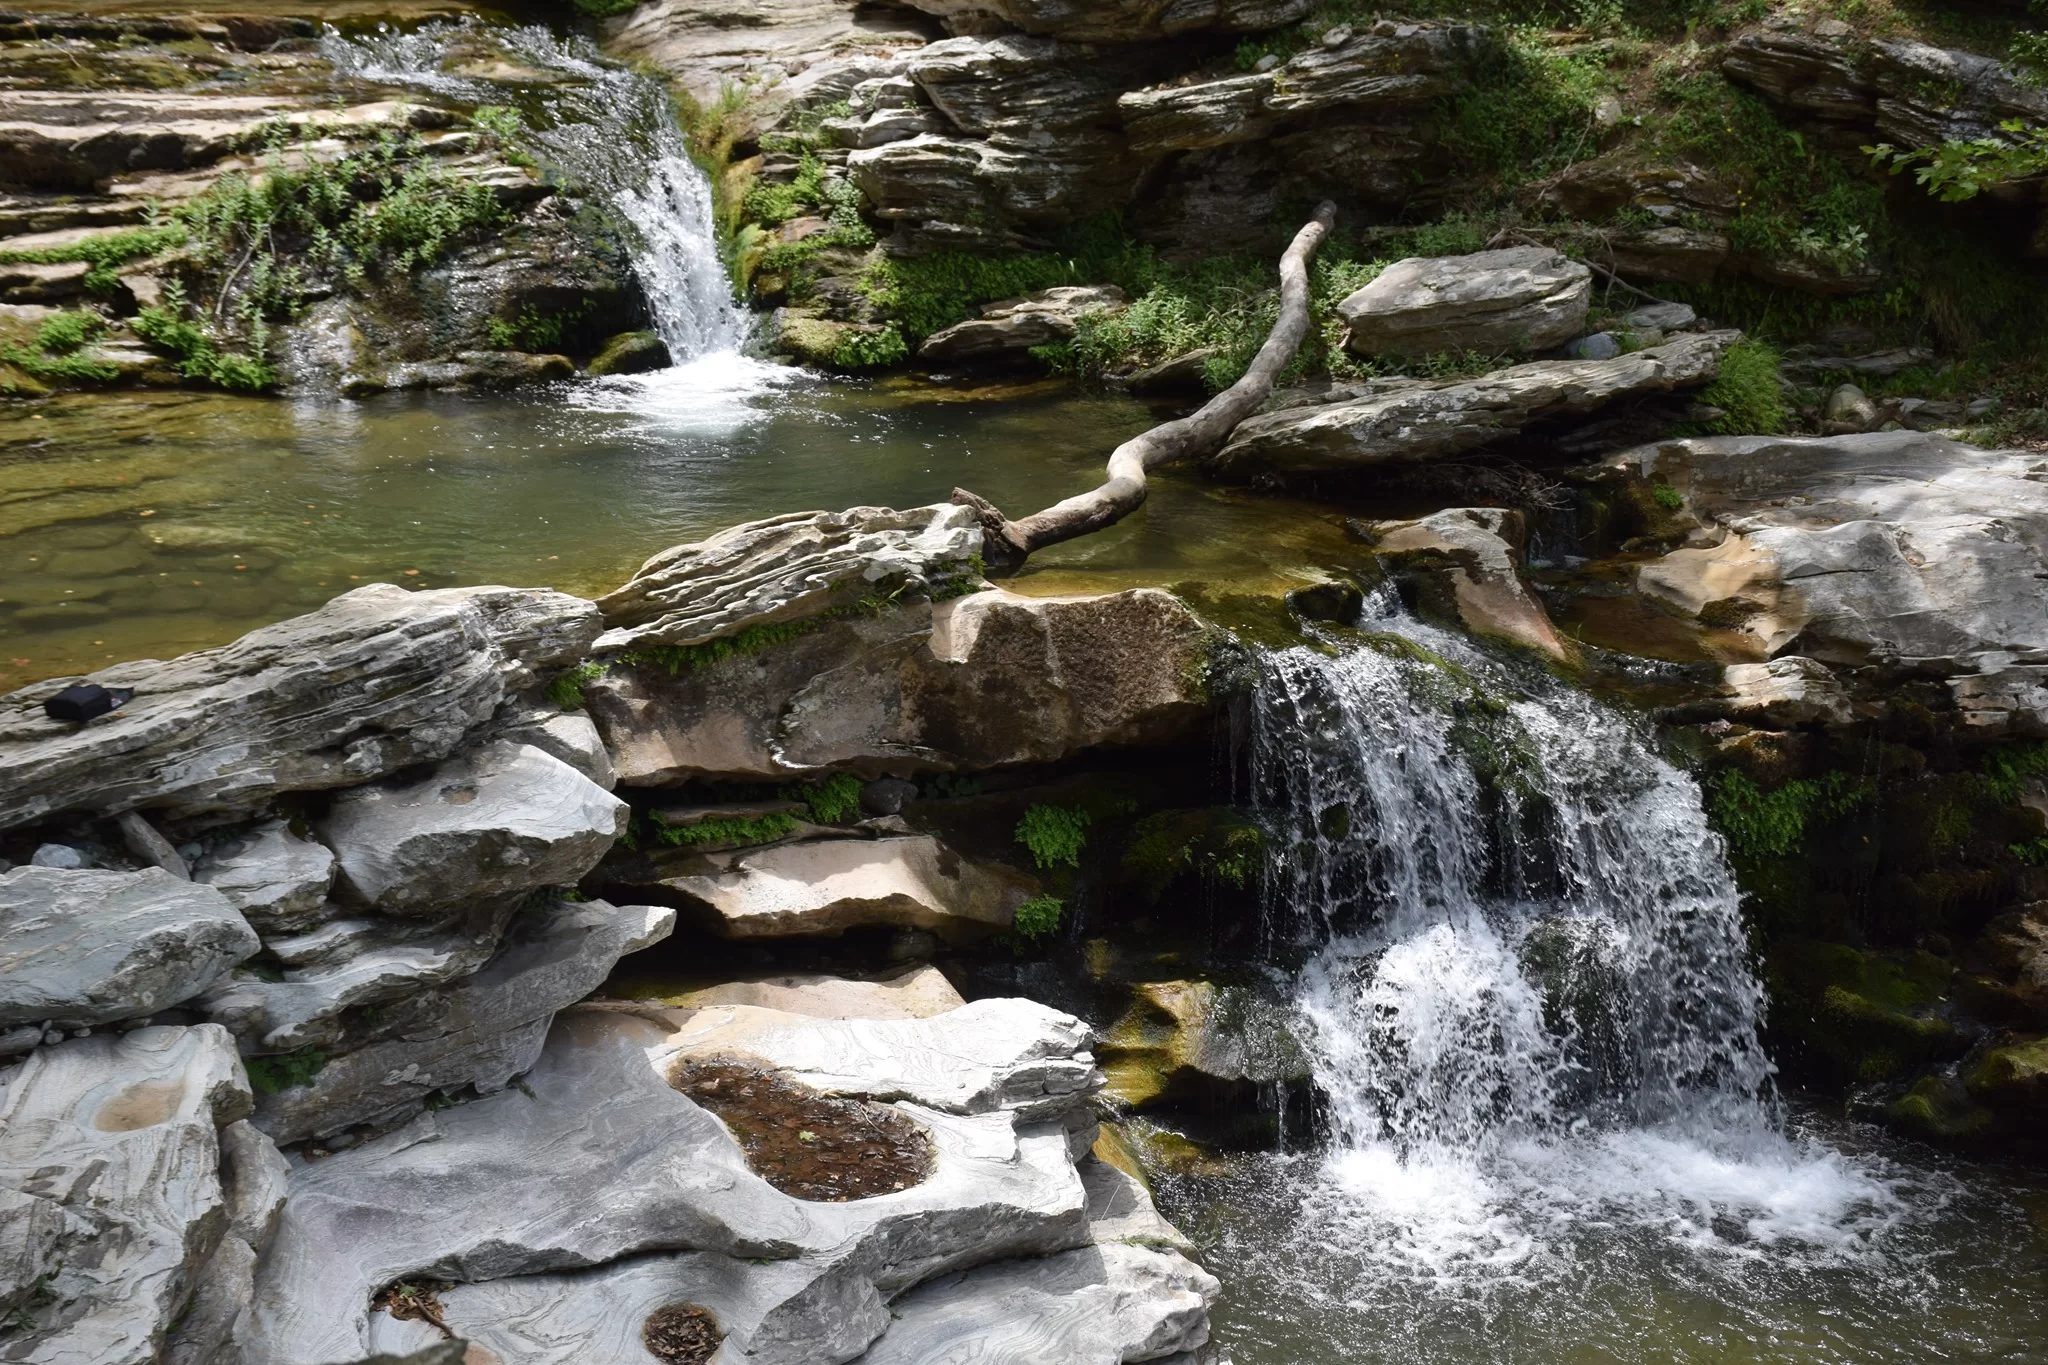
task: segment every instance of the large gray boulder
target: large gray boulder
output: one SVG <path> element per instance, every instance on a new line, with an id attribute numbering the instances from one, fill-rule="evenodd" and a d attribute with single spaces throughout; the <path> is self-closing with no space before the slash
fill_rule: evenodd
<path id="1" fill-rule="evenodd" d="M 1206 31 L 1245 32 L 1277 28 L 1304 18 L 1314 9 L 1314 0 L 907 0 L 913 7 L 939 18 L 953 34 L 1017 31 L 1033 34 L 1051 34 L 1079 40 L 1111 42 L 1166 38 Z"/>
<path id="2" fill-rule="evenodd" d="M 995 589 L 931 605 L 916 603 L 876 618 L 842 619 L 783 643 L 675 674 L 658 667 L 617 668 L 586 690 L 587 703 L 626 786 L 669 785 L 703 775 L 784 779 L 839 765 L 884 770 L 971 770 L 1062 759 L 1092 748 L 1171 743 L 1191 737 L 1211 712 L 1203 681 L 1208 628 L 1185 604 L 1163 590 L 1138 589 L 1100 596 L 1034 597 Z"/>
<path id="3" fill-rule="evenodd" d="M 285 821 L 271 821 L 215 848 L 193 868 L 193 880 L 220 890 L 262 936 L 305 930 L 330 916 L 326 898 L 335 878 L 335 857 L 322 843 L 295 835 Z"/>
<path id="4" fill-rule="evenodd" d="M 1412 258 L 1398 261 L 1338 305 L 1346 325 L 1345 348 L 1359 355 L 1421 355 L 1474 351 L 1486 354 L 1528 353 L 1558 346 L 1583 331 L 1591 294 L 1591 270 L 1548 247 L 1514 247 L 1454 257 Z"/>
<path id="5" fill-rule="evenodd" d="M 1276 133 L 1337 114 L 1355 116 L 1430 104 L 1460 90 L 1488 46 L 1486 29 L 1464 24 L 1399 23 L 1388 20 L 1350 33 L 1337 45 L 1319 44 L 1268 71 L 1206 79 L 1183 79 L 1122 95 L 1117 104 L 1134 152 L 1149 156 L 1268 141 Z M 1324 129 L 1320 139 L 1327 154 L 1342 162 L 1341 140 Z"/>
<path id="6" fill-rule="evenodd" d="M 157 1365 L 168 1334 L 219 1246 L 256 1211 L 237 1207 L 222 1183 L 222 1129 L 247 1115 L 252 1097 L 230 1037 L 215 1025 L 148 1027 L 122 1035 L 102 1034 L 36 1050 L 0 1098 L 0 1187 L 56 1207 L 64 1226 L 46 1260 L 48 1292 L 23 1304 L 5 1349 L 12 1359 L 102 1365 Z"/>
<path id="7" fill-rule="evenodd" d="M 630 808 L 574 768 L 536 747 L 502 740 L 444 763 L 427 779 L 400 785 L 370 785 L 343 792 L 319 826 L 323 838 L 336 854 L 340 892 L 351 901 L 391 915 L 431 916 L 463 903 L 550 886 L 574 885 L 625 832 Z"/>
<path id="8" fill-rule="evenodd" d="M 1638 569 L 1637 590 L 1680 615 L 1709 618 L 1749 639 L 1759 660 L 1793 653 L 1835 667 L 1883 666 L 1944 678 L 1965 722 L 1983 735 L 2048 733 L 2048 604 L 2039 587 L 2048 576 L 2048 491 L 2039 454 L 1968 447 L 1932 434 L 1904 431 L 1823 438 L 1730 437 L 1672 441 L 1623 453 L 1608 466 L 1633 478 L 1670 484 L 1698 524 L 1685 545 Z"/>
<path id="9" fill-rule="evenodd" d="M 354 1124 L 399 1116 L 436 1090 L 453 1091 L 467 1085 L 489 1094 L 533 1066 L 553 1014 L 596 991 L 623 957 L 667 938 L 676 922 L 673 909 L 564 901 L 521 915 L 497 953 L 483 967 L 440 988 L 413 991 L 382 1006 L 376 1023 L 343 1040 L 351 1049 L 331 1058 L 303 1083 L 260 1096 L 255 1123 L 283 1144 L 329 1134 Z"/>
<path id="10" fill-rule="evenodd" d="M 51 721 L 41 712 L 43 698 L 71 679 L 51 680 L 0 698 L 0 829 L 63 811 L 112 813 L 145 805 L 171 813 L 254 808 L 279 793 L 354 786 L 453 753 L 479 731 L 506 697 L 583 658 L 599 628 L 597 609 L 589 602 L 546 590 L 485 587 L 414 592 L 375 583 L 341 596 L 316 612 L 256 630 L 231 644 L 164 663 L 143 660 L 92 674 L 89 681 L 136 688 L 137 696 L 118 711 L 82 727 Z"/>
<path id="11" fill-rule="evenodd" d="M 561 1016 L 524 1088 L 422 1116 L 402 1130 L 295 1170 L 278 1236 L 259 1267 L 251 1321 L 254 1356 L 276 1365 L 318 1365 L 426 1343 L 421 1327 L 369 1312 L 372 1293 L 398 1279 L 427 1277 L 463 1282 L 442 1299 L 452 1326 L 507 1361 L 626 1359 L 646 1311 L 679 1298 L 713 1307 L 730 1339 L 762 1361 L 849 1361 L 888 1326 L 887 1301 L 922 1280 L 997 1259 L 1062 1251 L 1088 1242 L 1087 1201 L 1062 1126 L 1025 1123 L 1007 1108 L 965 1115 L 927 1106 L 957 1088 L 901 1078 L 947 1075 L 947 1055 L 901 1056 L 883 1039 L 867 1064 L 907 1092 L 898 1107 L 929 1133 L 936 1153 L 931 1177 L 902 1191 L 840 1204 L 795 1200 L 756 1175 L 721 1122 L 670 1086 L 665 1076 L 696 1015 L 648 1008 L 583 1008 Z"/>
<path id="12" fill-rule="evenodd" d="M 1542 419 L 1591 414 L 1623 398 L 1672 392 L 1705 385 L 1718 376 L 1722 352 L 1740 336 L 1738 332 L 1685 333 L 1664 344 L 1602 360 L 1535 361 L 1471 378 L 1434 381 L 1403 378 L 1335 386 L 1321 398 L 1256 416 L 1241 424 L 1210 465 L 1220 473 L 1247 478 L 1265 474 L 1317 474 L 1450 457 L 1503 440 Z"/>
<path id="13" fill-rule="evenodd" d="M 1029 363 L 1034 348 L 1073 341 L 1083 316 L 1120 312 L 1128 302 L 1122 291 L 1113 286 L 1068 286 L 981 306 L 980 316 L 934 333 L 919 346 L 918 359 L 927 365 L 1014 366 Z"/>
<path id="14" fill-rule="evenodd" d="M 837 513 L 800 513 L 744 524 L 697 543 L 675 547 L 647 560 L 628 583 L 599 600 L 607 628 L 595 645 L 606 652 L 705 643 L 752 626 L 777 626 L 856 607 L 864 595 L 885 596 L 907 589 L 926 594 L 973 576 L 972 562 L 981 550 L 981 530 L 973 510 L 948 504 L 914 509 L 856 508 Z"/>
<path id="15" fill-rule="evenodd" d="M 895 838 L 813 840 L 689 859 L 657 884 L 688 906 L 699 925 L 722 937 L 739 939 L 834 936 L 854 928 L 881 926 L 929 930 L 949 939 L 980 939 L 1010 927 L 1015 908 L 1040 890 L 1033 880 L 1004 866 L 968 860 L 927 834 Z"/>
<path id="16" fill-rule="evenodd" d="M 0 1026 L 50 1021 L 70 1028 L 144 1016 L 199 995 L 238 962 L 261 948 L 256 933 L 218 890 L 177 879 L 159 869 L 128 872 L 31 866 L 0 874 Z"/>

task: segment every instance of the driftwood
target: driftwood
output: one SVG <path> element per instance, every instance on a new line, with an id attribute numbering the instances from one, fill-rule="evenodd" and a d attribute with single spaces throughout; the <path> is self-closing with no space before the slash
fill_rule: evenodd
<path id="1" fill-rule="evenodd" d="M 1223 447 L 1237 426 L 1264 404 L 1279 376 L 1293 360 L 1310 327 L 1309 264 L 1334 225 L 1335 206 L 1326 202 L 1297 234 L 1280 262 L 1281 302 L 1279 319 L 1243 378 L 1192 415 L 1157 426 L 1117 448 L 1108 461 L 1106 481 L 1095 489 L 1013 522 L 989 501 L 964 489 L 954 490 L 952 502 L 975 508 L 983 523 L 985 560 L 992 573 L 1014 573 L 1033 551 L 1100 530 L 1135 512 L 1147 499 L 1147 471 L 1178 460 L 1208 455 Z"/>

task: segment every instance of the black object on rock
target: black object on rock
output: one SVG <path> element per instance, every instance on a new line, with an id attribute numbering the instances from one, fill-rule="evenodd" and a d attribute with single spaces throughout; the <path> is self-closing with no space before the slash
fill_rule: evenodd
<path id="1" fill-rule="evenodd" d="M 80 684 L 67 687 L 44 702 L 45 714 L 53 720 L 76 723 L 86 722 L 117 709 L 133 697 L 134 688 L 109 689 L 96 684 Z"/>

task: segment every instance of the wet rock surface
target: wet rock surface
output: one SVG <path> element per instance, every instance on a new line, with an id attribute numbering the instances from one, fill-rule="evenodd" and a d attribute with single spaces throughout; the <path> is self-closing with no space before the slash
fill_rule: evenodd
<path id="1" fill-rule="evenodd" d="M 703 1108 L 717 1115 L 737 1137 L 750 1168 L 779 1190 L 799 1199 L 840 1202 L 902 1190 L 927 1178 L 932 1161 L 931 1141 L 904 1113 L 886 1106 L 826 1097 L 764 1069 L 736 1061 L 707 1058 L 682 1061 L 670 1072 L 669 1083 Z"/>

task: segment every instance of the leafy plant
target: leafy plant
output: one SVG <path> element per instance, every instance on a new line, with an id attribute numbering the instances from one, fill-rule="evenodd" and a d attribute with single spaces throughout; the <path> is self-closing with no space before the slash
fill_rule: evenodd
<path id="1" fill-rule="evenodd" d="M 105 321 L 98 314 L 80 310 L 60 312 L 44 320 L 30 345 L 0 347 L 0 358 L 35 378 L 68 380 L 84 382 L 104 382 L 115 378 L 118 372 L 115 366 L 77 353 L 106 329 Z"/>
<path id="2" fill-rule="evenodd" d="M 799 823 L 794 816 L 779 811 L 755 818 L 715 817 L 688 826 L 674 826 L 663 822 L 658 815 L 653 817 L 657 840 L 666 845 L 690 847 L 714 844 L 750 845 L 770 842 L 786 837 L 797 829 Z"/>
<path id="3" fill-rule="evenodd" d="M 1746 860 L 1787 856 L 1801 849 L 1810 830 L 1854 812 L 1875 795 L 1870 785 L 1852 781 L 1846 773 L 1832 772 L 1819 779 L 1796 779 L 1766 793 L 1741 772 L 1729 771 L 1718 776 L 1711 785 L 1708 812 L 1728 840 L 1733 853 Z"/>
<path id="4" fill-rule="evenodd" d="M 578 665 L 553 679 L 546 688 L 547 698 L 564 711 L 576 711 L 582 709 L 582 695 L 584 687 L 608 673 L 610 663 L 592 660 Z"/>
<path id="5" fill-rule="evenodd" d="M 892 322 L 878 332 L 845 332 L 833 352 L 832 363 L 838 368 L 852 370 L 887 368 L 909 357 L 909 347 L 897 325 Z"/>
<path id="6" fill-rule="evenodd" d="M 140 338 L 170 353 L 179 363 L 178 368 L 185 377 L 204 380 L 228 389 L 254 391 L 266 389 L 276 383 L 276 372 L 260 357 L 265 334 L 258 319 L 252 329 L 256 356 L 226 351 L 217 343 L 207 325 L 186 315 L 186 297 L 182 285 L 174 282 L 165 288 L 162 303 L 143 309 L 129 324 Z"/>
<path id="7" fill-rule="evenodd" d="M 2019 119 L 2008 119 L 1998 126 L 2004 137 L 1990 136 L 1971 139 L 1954 139 L 1926 148 L 1900 149 L 1886 142 L 1862 148 L 1874 164 L 1896 175 L 1912 169 L 1916 183 L 1941 202 L 1964 202 L 1995 186 L 2048 174 L 2048 128 L 2030 126 Z"/>
<path id="8" fill-rule="evenodd" d="M 2048 773 L 2048 741 L 2035 741 L 2026 743 L 1998 746 L 1987 751 L 1980 761 L 1980 774 L 1989 793 L 2000 803 L 2010 803 L 2019 799 L 2029 778 Z"/>
<path id="9" fill-rule="evenodd" d="M 662 668 L 672 675 L 705 669 L 731 658 L 754 653 L 798 638 L 819 624 L 821 618 L 813 617 L 794 621 L 756 623 L 732 635 L 692 645 L 653 645 L 620 654 L 615 661 L 630 665 L 650 665 Z"/>
<path id="10" fill-rule="evenodd" d="M 1018 938 L 1031 942 L 1042 940 L 1057 930 L 1064 915 L 1065 903 L 1060 897 L 1046 895 L 1026 900 L 1017 906 L 1013 916 L 1012 931 Z"/>
<path id="11" fill-rule="evenodd" d="M 1081 853 L 1086 844 L 1091 815 L 1083 808 L 1034 804 L 1025 811 L 1015 831 L 1015 841 L 1027 847 L 1040 870 L 1063 866 L 1078 867 Z"/>
<path id="12" fill-rule="evenodd" d="M 1722 409 L 1725 415 L 1699 424 L 1699 430 L 1713 434 L 1772 434 L 1786 430 L 1787 409 L 1779 377 L 1779 354 L 1767 343 L 1749 337 L 1732 345 L 1723 353 L 1718 377 L 1699 391 L 1700 401 Z"/>
<path id="13" fill-rule="evenodd" d="M 802 799 L 806 804 L 814 820 L 821 824 L 838 824 L 859 813 L 862 782 L 851 773 L 837 773 L 818 785 L 797 790 L 792 799 Z"/>
<path id="14" fill-rule="evenodd" d="M 55 264 L 84 261 L 92 265 L 82 281 L 88 290 L 102 293 L 111 291 L 119 284 L 116 267 L 131 260 L 152 255 L 181 243 L 185 236 L 184 228 L 175 224 L 152 225 L 141 228 L 89 238 L 53 247 L 26 249 L 0 249 L 0 263 Z"/>

